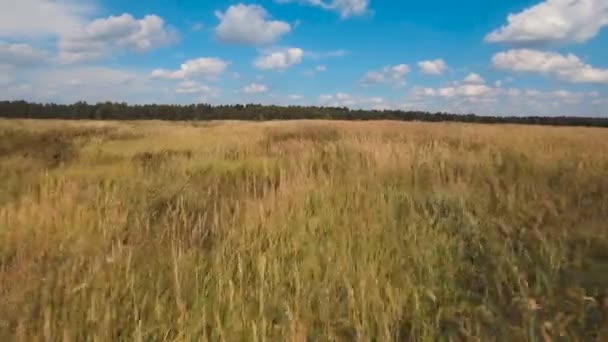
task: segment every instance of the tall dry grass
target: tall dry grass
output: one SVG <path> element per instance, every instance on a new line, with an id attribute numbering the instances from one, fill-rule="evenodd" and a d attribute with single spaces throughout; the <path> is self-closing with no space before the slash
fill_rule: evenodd
<path id="1" fill-rule="evenodd" d="M 0 341 L 437 341 L 546 341 L 607 339 L 608 303 L 608 131 L 600 129 L 379 122 L 164 123 L 158 122 L 118 123 L 39 121 L 0 121 Z"/>

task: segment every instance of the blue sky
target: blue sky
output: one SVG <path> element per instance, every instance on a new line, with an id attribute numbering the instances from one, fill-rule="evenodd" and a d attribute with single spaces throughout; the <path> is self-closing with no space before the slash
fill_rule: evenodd
<path id="1" fill-rule="evenodd" d="M 608 116 L 608 29 L 608 0 L 521 0 L 499 1 L 475 0 L 396 1 L 380 0 L 266 0 L 245 2 L 233 1 L 170 0 L 124 1 L 120 0 L 0 0 L 0 87 L 4 89 L 0 99 L 22 99 L 47 102 L 102 101 L 123 101 L 131 103 L 248 103 L 343 106 L 354 108 L 438 110 L 465 113 L 524 115 L 579 115 Z"/>

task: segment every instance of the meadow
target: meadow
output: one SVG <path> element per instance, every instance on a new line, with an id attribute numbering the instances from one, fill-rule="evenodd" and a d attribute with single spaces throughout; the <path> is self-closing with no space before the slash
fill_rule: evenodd
<path id="1" fill-rule="evenodd" d="M 442 123 L 303 121 L 277 122 L 128 122 L 0 120 L 0 341 L 567 341 L 608 340 L 608 133 L 607 129 Z"/>

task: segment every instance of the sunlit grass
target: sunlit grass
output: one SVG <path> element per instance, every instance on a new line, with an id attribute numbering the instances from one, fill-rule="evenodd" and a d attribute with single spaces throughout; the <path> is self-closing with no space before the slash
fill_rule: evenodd
<path id="1" fill-rule="evenodd" d="M 116 341 L 377 341 L 494 340 L 531 341 L 608 339 L 608 134 L 603 129 L 382 122 L 357 123 L 313 121 L 254 123 L 219 123 L 4 121 L 0 121 L 0 341 Z"/>

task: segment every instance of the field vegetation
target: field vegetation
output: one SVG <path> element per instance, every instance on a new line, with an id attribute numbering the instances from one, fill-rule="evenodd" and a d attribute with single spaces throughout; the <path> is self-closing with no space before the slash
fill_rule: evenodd
<path id="1" fill-rule="evenodd" d="M 125 122 L 0 120 L 0 341 L 538 341 L 608 340 L 608 135 L 607 129 L 442 123 L 306 121 L 250 123 L 238 122 Z"/>

